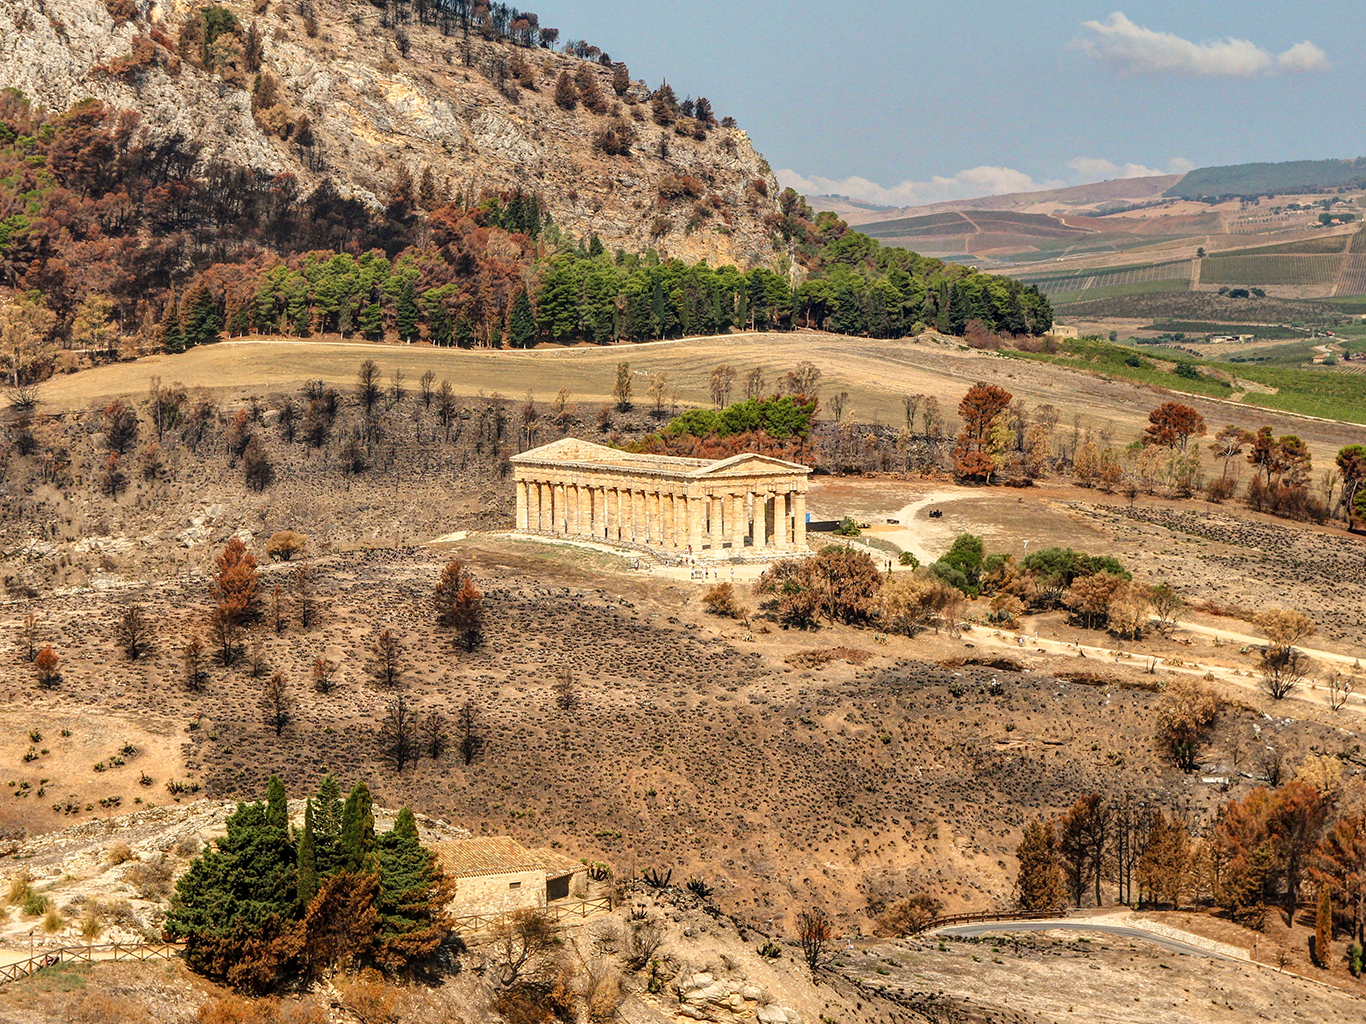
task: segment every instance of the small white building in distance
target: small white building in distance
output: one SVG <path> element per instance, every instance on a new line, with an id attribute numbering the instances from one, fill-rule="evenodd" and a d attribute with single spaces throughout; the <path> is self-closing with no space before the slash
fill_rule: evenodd
<path id="1" fill-rule="evenodd" d="M 437 855 L 445 874 L 456 882 L 455 895 L 449 909 L 456 916 L 498 916 L 526 909 L 544 909 L 555 901 L 583 895 L 587 885 L 587 866 L 553 850 L 528 850 L 513 838 L 504 835 L 432 841 L 428 845 Z"/>
<path id="2" fill-rule="evenodd" d="M 1079 339 L 1079 330 L 1077 327 L 1059 324 L 1055 323 L 1048 333 L 1053 337 L 1059 339 Z"/>

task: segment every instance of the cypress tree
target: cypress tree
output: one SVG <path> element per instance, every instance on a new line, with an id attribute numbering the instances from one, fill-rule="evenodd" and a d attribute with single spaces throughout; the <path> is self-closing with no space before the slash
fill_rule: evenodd
<path id="1" fill-rule="evenodd" d="M 278 775 L 272 775 L 268 783 L 266 816 L 268 825 L 281 830 L 287 836 L 289 832 L 289 822 L 287 804 L 287 797 L 283 784 Z"/>
<path id="2" fill-rule="evenodd" d="M 318 890 L 318 879 L 316 849 L 314 837 L 313 807 L 311 798 L 306 803 L 303 830 L 298 843 L 296 852 L 297 872 L 297 894 L 300 907 L 305 910 Z"/>
<path id="3" fill-rule="evenodd" d="M 340 842 L 343 806 L 339 784 L 334 775 L 328 774 L 323 780 L 312 802 L 314 809 L 313 838 L 318 875 L 325 876 L 335 873 L 340 867 Z"/>
<path id="4" fill-rule="evenodd" d="M 587 253 L 589 258 L 595 258 L 602 255 L 606 250 L 598 234 L 596 232 L 591 235 Z"/>
<path id="5" fill-rule="evenodd" d="M 275 967 L 259 961 L 260 943 L 281 933 L 293 915 L 297 898 L 294 850 L 287 832 L 278 826 L 278 817 L 259 801 L 252 804 L 241 803 L 226 821 L 226 835 L 216 841 L 216 848 L 205 852 L 179 880 L 166 921 L 167 931 L 187 939 L 186 961 L 192 968 L 215 978 L 237 978 L 256 987 L 269 987 Z"/>
<path id="6" fill-rule="evenodd" d="M 397 816 L 393 829 L 378 838 L 380 861 L 380 883 L 378 903 L 379 943 L 378 959 L 387 968 L 398 969 L 431 953 L 440 943 L 448 925 L 445 909 L 453 890 L 443 873 L 435 853 L 421 846 L 414 816 L 410 809 L 404 807 Z"/>
<path id="7" fill-rule="evenodd" d="M 339 868 L 346 871 L 359 872 L 370 870 L 375 842 L 374 821 L 372 799 L 367 786 L 363 781 L 358 781 L 349 794 L 343 808 L 341 822 Z"/>
<path id="8" fill-rule="evenodd" d="M 1332 910 L 1330 886 L 1323 883 L 1320 887 L 1314 944 L 1314 958 L 1320 968 L 1328 968 L 1331 962 L 1332 918 Z"/>

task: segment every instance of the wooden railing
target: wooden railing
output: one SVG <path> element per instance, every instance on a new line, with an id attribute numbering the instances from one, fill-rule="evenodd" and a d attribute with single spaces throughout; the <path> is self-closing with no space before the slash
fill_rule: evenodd
<path id="1" fill-rule="evenodd" d="M 944 916 L 933 919 L 926 927 L 924 931 L 930 931 L 938 928 L 956 924 L 983 923 L 1006 921 L 1051 919 L 1067 917 L 1070 911 L 1047 911 L 967 914 Z"/>
<path id="2" fill-rule="evenodd" d="M 566 918 L 584 918 L 593 913 L 611 910 L 611 896 L 603 896 L 584 900 L 553 902 L 541 909 L 547 918 L 557 923 Z M 491 931 L 503 925 L 513 917 L 515 912 L 504 913 L 460 915 L 453 918 L 452 931 L 463 934 L 474 934 Z"/>
<path id="3" fill-rule="evenodd" d="M 0 984 L 17 981 L 45 968 L 65 963 L 81 963 L 92 964 L 98 962 L 127 961 L 171 960 L 179 956 L 185 944 L 169 943 L 113 943 L 107 944 L 62 947 L 47 950 L 11 964 L 0 966 Z"/>

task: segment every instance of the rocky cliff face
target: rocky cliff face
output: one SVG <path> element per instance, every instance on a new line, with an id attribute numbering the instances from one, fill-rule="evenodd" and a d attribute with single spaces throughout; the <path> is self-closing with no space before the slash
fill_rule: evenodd
<path id="1" fill-rule="evenodd" d="M 155 135 L 179 134 L 200 141 L 203 157 L 296 176 L 305 191 L 330 178 L 342 193 L 382 203 L 404 167 L 417 181 L 429 167 L 440 198 L 519 187 L 539 194 L 561 227 L 580 235 L 597 232 L 607 247 L 639 251 L 652 244 L 663 255 L 747 267 L 779 263 L 762 220 L 776 210 L 777 181 L 740 129 L 713 127 L 702 138 L 654 123 L 644 85 L 634 81 L 621 97 L 612 88 L 612 69 L 570 56 L 421 26 L 383 27 L 378 9 L 357 0 L 315 1 L 310 20 L 297 15 L 299 4 L 227 2 L 245 35 L 254 24 L 261 40 L 260 71 L 249 68 L 241 52 L 220 44 L 212 58 L 192 31 L 198 5 L 116 0 L 0 0 L 0 86 L 15 88 L 55 112 L 89 96 L 140 113 L 143 127 Z M 592 75 L 605 102 L 598 114 L 581 104 L 569 111 L 554 102 L 556 81 L 564 73 Z M 597 144 L 607 130 L 629 141 L 629 153 L 611 155 Z M 261 80 L 276 94 L 262 103 Z"/>

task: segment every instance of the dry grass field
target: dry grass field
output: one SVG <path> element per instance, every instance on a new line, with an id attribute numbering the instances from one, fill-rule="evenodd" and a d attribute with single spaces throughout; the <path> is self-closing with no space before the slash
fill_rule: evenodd
<path id="1" fill-rule="evenodd" d="M 467 350 L 320 340 L 242 339 L 198 348 L 179 356 L 160 355 L 55 378 L 43 387 L 43 403 L 52 410 L 80 410 L 121 395 L 145 395 L 153 379 L 212 389 L 227 407 L 253 396 L 293 388 L 312 378 L 349 387 L 361 360 L 373 358 L 387 377 L 396 367 L 406 375 L 410 389 L 426 370 L 450 381 L 457 395 L 469 398 L 495 395 L 520 400 L 529 393 L 548 403 L 560 388 L 567 388 L 575 402 L 592 405 L 611 404 L 617 362 L 631 363 L 635 400 L 643 408 L 652 374 L 665 373 L 679 405 L 709 406 L 708 377 L 722 363 L 735 367 L 741 380 L 752 368 L 762 368 L 769 385 L 799 361 L 809 360 L 821 369 L 820 395 L 825 398 L 847 391 L 846 420 L 895 426 L 904 422 L 903 396 L 917 394 L 935 395 L 954 430 L 954 410 L 965 390 L 980 379 L 1001 385 L 1032 406 L 1048 403 L 1062 411 L 1064 429 L 1077 417 L 1080 428 L 1127 443 L 1145 427 L 1147 412 L 1170 395 L 1157 389 L 1049 365 L 1005 359 L 942 338 L 879 340 L 801 331 L 789 334 L 742 334 L 610 347 L 541 348 L 533 351 Z M 1252 429 L 1266 422 L 1278 433 L 1297 433 L 1308 442 L 1316 462 L 1327 463 L 1342 445 L 1366 439 L 1366 429 L 1184 395 L 1213 425 L 1232 420 Z"/>

